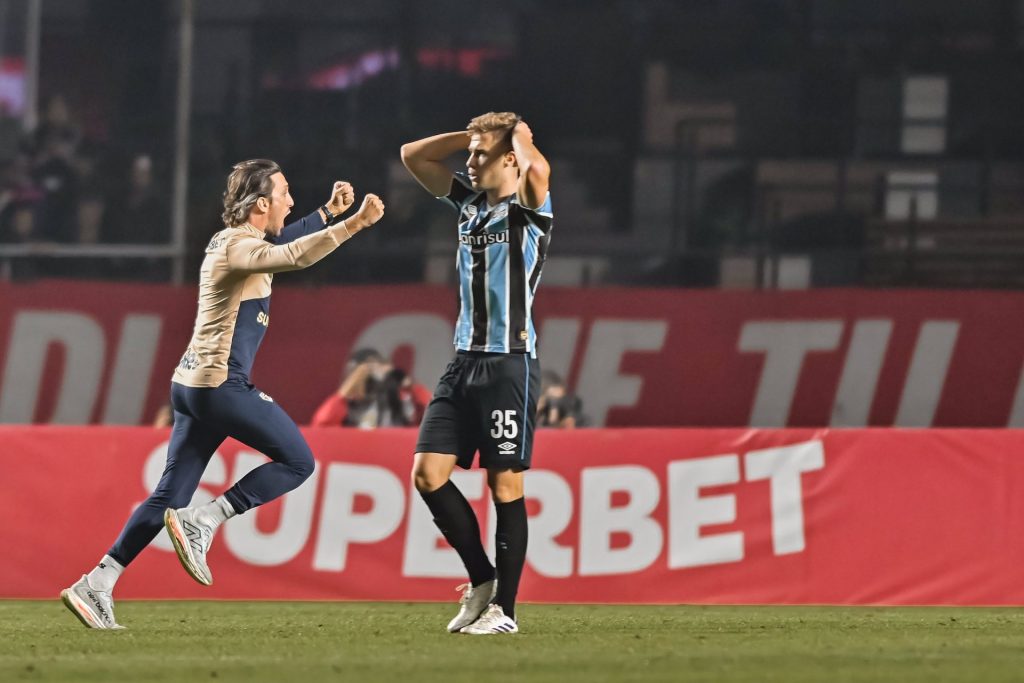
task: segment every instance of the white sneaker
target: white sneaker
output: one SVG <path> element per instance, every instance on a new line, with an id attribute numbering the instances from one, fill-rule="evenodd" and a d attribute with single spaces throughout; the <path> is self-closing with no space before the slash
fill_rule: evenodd
<path id="1" fill-rule="evenodd" d="M 456 633 L 478 619 L 490 603 L 496 593 L 497 580 L 493 579 L 474 588 L 470 583 L 461 585 L 455 590 L 464 590 L 460 602 L 460 611 L 448 625 L 447 630 L 452 633 Z"/>
<path id="2" fill-rule="evenodd" d="M 490 604 L 480 617 L 473 623 L 461 629 L 461 633 L 476 635 L 507 634 L 518 633 L 517 622 L 505 615 L 501 606 L 497 604 Z"/>
<path id="3" fill-rule="evenodd" d="M 60 595 L 64 605 L 88 628 L 118 630 L 126 627 L 117 624 L 114 615 L 112 595 L 108 592 L 103 592 L 92 589 L 88 582 L 87 576 L 83 575 L 81 579 L 68 588 L 63 590 Z"/>
<path id="4" fill-rule="evenodd" d="M 212 575 L 207 565 L 206 556 L 211 544 L 216 528 L 199 519 L 197 512 L 194 508 L 168 509 L 164 513 L 164 523 L 172 542 L 181 565 L 192 578 L 201 584 L 209 586 L 213 583 Z"/>

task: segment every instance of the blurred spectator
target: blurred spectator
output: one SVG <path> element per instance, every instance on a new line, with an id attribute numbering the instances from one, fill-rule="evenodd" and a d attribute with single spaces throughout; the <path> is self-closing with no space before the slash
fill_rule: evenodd
<path id="1" fill-rule="evenodd" d="M 61 96 L 54 96 L 49 100 L 43 119 L 34 133 L 31 142 L 33 180 L 44 191 L 35 239 L 41 241 L 78 242 L 77 222 L 78 214 L 78 176 L 75 166 L 75 155 L 80 138 L 77 127 L 73 125 L 67 105 Z"/>
<path id="2" fill-rule="evenodd" d="M 375 349 L 361 349 L 353 353 L 346 367 L 346 376 L 339 389 L 322 403 L 312 419 L 312 426 L 350 426 L 366 429 L 381 427 L 418 425 L 426 406 L 432 398 L 431 392 L 424 386 L 416 383 L 401 369 L 393 366 Z"/>
<path id="3" fill-rule="evenodd" d="M 134 158 L 128 174 L 127 191 L 120 183 L 116 189 L 116 196 L 107 202 L 107 209 L 104 215 L 103 241 L 109 243 L 167 243 L 169 239 L 168 211 L 163 200 L 165 193 L 159 192 L 154 181 L 153 161 L 149 155 L 141 154 Z"/>
<path id="4" fill-rule="evenodd" d="M 33 152 L 37 154 L 48 148 L 58 147 L 66 150 L 71 157 L 75 152 L 82 136 L 78 127 L 73 121 L 69 106 L 62 95 L 57 94 L 52 96 L 48 99 L 41 119 L 31 137 Z"/>
<path id="5" fill-rule="evenodd" d="M 36 238 L 37 225 L 36 214 L 38 206 L 43 198 L 43 193 L 36 185 L 30 174 L 30 162 L 27 156 L 21 155 L 0 167 L 0 242 L 27 242 Z"/>
<path id="6" fill-rule="evenodd" d="M 38 210 L 43 198 L 43 192 L 35 185 L 30 173 L 30 162 L 27 156 L 20 155 L 11 161 L 0 165 L 0 243 L 21 243 L 33 241 L 36 237 L 39 229 Z M 34 259 L 17 258 L 3 261 L 0 265 L 0 277 L 17 280 L 30 279 L 37 275 L 37 265 Z"/>
<path id="7" fill-rule="evenodd" d="M 542 375 L 542 382 L 541 395 L 537 403 L 538 417 L 537 421 L 538 426 L 571 429 L 576 427 L 583 426 L 582 403 L 580 399 L 568 392 L 564 382 L 558 374 L 551 371 L 544 371 Z"/>
<path id="8" fill-rule="evenodd" d="M 80 180 L 80 193 L 77 213 L 78 241 L 84 244 L 93 244 L 100 241 L 105 210 L 105 199 L 98 169 L 98 160 L 94 154 L 81 154 L 75 162 L 76 170 Z"/>

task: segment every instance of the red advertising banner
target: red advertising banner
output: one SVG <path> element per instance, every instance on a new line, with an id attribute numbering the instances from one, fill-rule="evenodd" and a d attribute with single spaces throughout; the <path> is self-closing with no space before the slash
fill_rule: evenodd
<path id="1" fill-rule="evenodd" d="M 538 434 L 535 468 L 526 474 L 531 543 L 520 593 L 525 601 L 653 603 L 1024 604 L 1024 446 L 1024 434 L 1015 430 L 684 430 L 546 430 Z M 410 430 L 311 429 L 306 432 L 319 464 L 308 483 L 275 502 L 228 521 L 215 538 L 210 557 L 214 586 L 196 585 L 181 569 L 163 533 L 129 568 L 117 587 L 118 598 L 448 600 L 465 577 L 457 556 L 444 544 L 407 477 L 416 433 Z M 0 598 L 51 598 L 98 562 L 163 468 L 167 431 L 142 428 L 0 427 L 0 499 L 3 509 Z M 229 441 L 213 456 L 197 496 L 207 500 L 264 459 Z M 486 540 L 493 537 L 493 516 L 481 470 L 459 471 L 455 480 L 479 513 Z"/>
<path id="2" fill-rule="evenodd" d="M 680 290 L 573 289 L 541 288 L 536 305 L 542 367 L 564 376 L 580 397 L 591 426 L 708 426 L 809 427 L 916 426 L 981 427 L 1024 426 L 1024 293 L 833 290 L 770 293 Z M 167 398 L 170 376 L 192 333 L 196 290 L 155 285 L 45 282 L 31 285 L 0 284 L 0 423 L 147 424 Z M 301 289 L 279 287 L 273 297 L 270 329 L 255 363 L 253 381 L 280 402 L 301 425 L 309 422 L 321 401 L 340 386 L 346 360 L 354 349 L 373 346 L 403 365 L 420 382 L 431 388 L 451 356 L 456 292 L 449 288 L 428 286 Z"/>

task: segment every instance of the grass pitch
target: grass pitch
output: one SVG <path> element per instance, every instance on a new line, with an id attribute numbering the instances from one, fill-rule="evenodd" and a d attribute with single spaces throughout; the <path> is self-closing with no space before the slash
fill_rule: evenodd
<path id="1" fill-rule="evenodd" d="M 389 603 L 118 602 L 116 615 L 129 631 L 86 630 L 57 600 L 46 602 L 0 601 L 0 681 L 59 681 L 119 683 L 141 681 L 276 681 L 314 683 L 321 681 L 397 681 L 411 683 L 508 680 L 565 682 L 570 681 L 871 681 L 1018 681 L 1024 679 L 1024 609 L 767 607 L 668 607 L 521 605 L 519 635 L 478 637 L 448 634 L 443 628 L 455 611 L 454 605 Z"/>

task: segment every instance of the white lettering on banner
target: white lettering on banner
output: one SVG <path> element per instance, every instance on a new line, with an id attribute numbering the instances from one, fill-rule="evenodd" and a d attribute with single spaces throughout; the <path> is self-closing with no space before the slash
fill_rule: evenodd
<path id="1" fill-rule="evenodd" d="M 1017 428 L 1024 427 L 1024 366 L 1022 366 L 1018 380 L 1013 402 L 1006 427 Z"/>
<path id="2" fill-rule="evenodd" d="M 650 516 L 660 500 L 660 487 L 657 477 L 649 469 L 639 466 L 620 466 L 618 467 L 584 468 L 581 473 L 579 544 L 579 572 L 580 576 L 629 573 L 643 570 L 652 564 L 660 554 L 663 546 L 663 537 L 660 525 Z M 626 547 L 612 548 L 612 536 L 615 532 L 627 534 L 631 540 Z M 612 507 L 612 492 L 626 492 L 630 498 L 627 505 Z"/>
<path id="3" fill-rule="evenodd" d="M 701 497 L 700 492 L 701 487 L 735 484 L 739 481 L 739 457 L 733 454 L 715 456 L 673 462 L 668 465 L 669 515 L 669 550 L 668 565 L 670 569 L 677 569 L 741 561 L 744 556 L 743 533 L 738 531 L 701 537 L 701 526 L 736 522 L 736 496 L 731 494 Z"/>
<path id="4" fill-rule="evenodd" d="M 742 329 L 738 346 L 740 352 L 761 352 L 766 355 L 749 422 L 750 426 L 767 427 L 781 427 L 786 425 L 804 359 L 808 352 L 836 350 L 843 328 L 843 322 L 836 320 L 821 321 L 752 321 L 745 323 Z"/>
<path id="5" fill-rule="evenodd" d="M 408 345 L 414 349 L 413 364 L 409 372 L 415 380 L 430 387 L 435 385 L 452 355 L 452 323 L 443 317 L 431 314 L 403 313 L 380 318 L 364 329 L 351 349 L 374 348 L 388 358 L 397 348 Z"/>
<path id="6" fill-rule="evenodd" d="M 107 394 L 102 423 L 107 424 L 118 424 L 133 425 L 141 422 L 146 401 L 153 364 L 159 341 L 162 322 L 161 316 L 134 314 L 124 318 L 112 376 Z"/>
<path id="7" fill-rule="evenodd" d="M 143 468 L 143 484 L 146 490 L 151 492 L 155 490 L 158 485 L 166 466 L 168 442 L 164 442 L 155 447 L 146 458 Z M 222 488 L 227 484 L 227 469 L 223 456 L 215 451 L 209 461 L 200 482 Z M 150 546 L 165 551 L 174 552 L 173 546 L 166 530 L 162 528 Z M 189 504 L 202 504 L 211 500 L 217 495 L 200 486 L 193 496 Z M 132 506 L 133 511 L 141 502 Z"/>
<path id="8" fill-rule="evenodd" d="M 105 338 L 101 326 L 90 316 L 71 312 L 47 312 L 24 310 L 16 315 L 7 352 L 0 405 L 0 423 L 32 423 L 37 406 L 46 359 L 51 345 L 58 344 L 65 349 L 65 361 L 56 407 L 51 422 L 59 424 L 81 424 L 89 422 L 97 396 L 105 360 Z"/>
<path id="9" fill-rule="evenodd" d="M 0 383 L 0 423 L 29 423 L 38 412 L 41 396 L 53 394 L 56 400 L 51 423 L 87 424 L 96 412 L 104 424 L 139 424 L 154 388 L 152 369 L 160 349 L 163 315 L 134 313 L 124 316 L 116 346 L 96 317 L 81 312 L 24 309 L 13 312 Z M 575 386 L 593 426 L 603 426 L 614 408 L 636 408 L 643 392 L 644 375 L 620 372 L 624 355 L 662 352 L 671 321 L 663 319 L 630 320 L 594 318 L 585 340 L 580 340 L 582 318 L 550 316 L 541 324 L 542 364 L 571 381 L 570 373 L 579 365 Z M 845 324 L 835 319 L 805 320 L 751 320 L 743 323 L 737 343 L 738 352 L 763 354 L 764 360 L 747 419 L 751 426 L 778 427 L 787 425 L 807 354 L 838 350 Z M 828 420 L 832 426 L 864 426 L 869 423 L 896 323 L 892 318 L 855 320 Z M 962 323 L 955 320 L 926 320 L 921 324 L 893 423 L 897 426 L 931 426 L 935 421 Z M 413 350 L 412 377 L 431 388 L 451 357 L 451 321 L 441 315 L 406 312 L 375 319 L 362 330 L 351 347 L 375 347 L 387 355 L 406 345 Z M 1024 425 L 1024 370 L 1007 421 L 1009 426 Z M 64 354 L 63 373 L 44 387 L 48 356 L 55 347 Z M 816 395 L 829 389 L 831 378 L 809 377 L 805 380 L 817 388 Z M 161 395 L 165 380 L 157 376 Z M 985 419 L 1003 420 L 997 414 Z"/>
<path id="10" fill-rule="evenodd" d="M 783 447 L 749 451 L 745 457 L 745 476 L 748 481 L 770 479 L 770 487 L 773 545 L 775 556 L 805 551 L 803 500 L 801 481 L 801 473 L 822 469 L 824 465 L 824 449 L 822 441 L 812 441 Z"/>
<path id="11" fill-rule="evenodd" d="M 447 545 L 434 523 L 428 508 L 421 499 L 414 487 L 409 494 L 406 535 L 403 557 L 402 575 L 409 577 L 430 577 L 465 578 L 465 570 L 456 552 Z M 483 470 L 469 470 L 452 473 L 451 480 L 469 501 L 479 500 L 483 494 L 484 482 Z"/>
<path id="12" fill-rule="evenodd" d="M 551 577 L 568 577 L 572 575 L 574 566 L 574 548 L 557 543 L 556 537 L 565 531 L 572 519 L 574 511 L 574 494 L 571 486 L 562 476 L 550 471 L 532 469 L 524 473 L 524 485 L 530 502 L 540 507 L 539 511 L 529 516 L 529 540 L 527 552 L 527 561 L 538 574 Z M 489 556 L 494 558 L 496 547 L 496 515 L 488 513 L 486 530 L 484 536 L 485 546 Z"/>
<path id="13" fill-rule="evenodd" d="M 577 387 L 577 393 L 586 398 L 587 413 L 595 426 L 605 425 L 608 411 L 614 406 L 631 407 L 636 406 L 642 387 L 641 376 L 618 373 L 622 357 L 628 352 L 642 351 L 657 352 L 662 350 L 669 325 L 665 320 L 644 320 L 640 321 L 599 319 L 593 323 Z"/>
<path id="14" fill-rule="evenodd" d="M 567 382 L 571 381 L 572 362 L 575 355 L 581 324 L 579 318 L 562 318 L 550 317 L 545 319 L 541 327 L 539 337 L 543 345 L 542 357 L 541 361 L 545 370 L 550 370 L 556 373 Z"/>
<path id="15" fill-rule="evenodd" d="M 554 472 L 531 469 L 524 474 L 524 485 L 530 500 L 539 503 L 540 511 L 529 518 L 528 562 L 537 573 L 549 577 L 570 577 L 573 571 L 573 548 L 559 544 L 556 539 L 570 524 L 574 510 L 572 488 L 563 477 Z M 493 522 L 488 535 L 493 547 L 494 529 Z"/>
<path id="16" fill-rule="evenodd" d="M 569 578 L 575 570 L 579 577 L 639 573 L 656 563 L 667 541 L 667 568 L 682 569 L 742 561 L 745 557 L 744 534 L 739 531 L 702 535 L 702 527 L 737 523 L 737 493 L 701 496 L 701 488 L 735 485 L 740 482 L 740 455 L 728 454 L 668 462 L 666 479 L 667 513 L 664 523 L 652 515 L 663 500 L 659 476 L 649 468 L 637 465 L 583 468 L 579 474 L 577 548 L 556 541 L 573 524 L 574 488 L 561 474 L 533 469 L 526 474 L 526 488 L 539 511 L 532 515 L 527 563 L 542 577 Z M 403 577 L 464 579 L 465 569 L 436 527 L 426 506 L 388 467 L 336 462 L 316 470 L 309 480 L 282 500 L 281 518 L 275 531 L 264 533 L 257 528 L 258 511 L 236 517 L 225 524 L 225 549 L 243 563 L 258 566 L 279 566 L 295 560 L 313 538 L 312 570 L 344 573 L 348 565 L 348 551 L 353 544 L 371 545 L 389 539 L 407 519 L 400 561 Z M 802 474 L 825 468 L 824 443 L 818 440 L 749 452 L 744 457 L 745 482 L 769 480 L 773 555 L 801 553 L 806 547 Z M 485 493 L 483 470 L 453 472 L 452 480 L 470 501 L 480 500 Z M 143 482 L 150 491 L 157 486 L 166 462 L 166 442 L 151 450 L 143 467 Z M 222 491 L 229 481 L 224 457 L 214 452 L 201 482 Z M 237 454 L 230 481 L 237 481 L 266 460 L 261 454 L 244 451 Z M 493 559 L 494 515 L 489 500 L 480 525 L 486 529 L 490 555 Z M 189 504 L 206 503 L 214 493 L 200 487 Z M 173 551 L 163 531 L 153 542 L 160 550 Z M 372 502 L 368 511 L 357 512 L 357 497 L 365 496 Z M 317 477 L 325 481 L 319 503 Z M 311 527 L 319 504 L 319 528 Z M 615 505 L 615 494 L 622 494 L 627 501 Z"/>
<path id="17" fill-rule="evenodd" d="M 959 321 L 927 321 L 921 327 L 894 424 L 900 427 L 926 427 L 931 426 L 939 402 L 959 330 Z"/>
<path id="18" fill-rule="evenodd" d="M 293 560 L 306 544 L 310 534 L 320 468 L 316 468 L 311 476 L 297 488 L 281 498 L 281 512 L 276 530 L 268 533 L 258 530 L 259 509 L 232 518 L 223 526 L 224 541 L 229 550 L 240 559 L 255 566 L 277 566 Z M 270 460 L 258 452 L 241 451 L 236 455 L 231 482 L 237 482 L 257 467 Z"/>
<path id="19" fill-rule="evenodd" d="M 880 374 L 893 326 L 893 320 L 860 320 L 855 324 L 832 411 L 830 425 L 836 427 L 861 427 L 867 425 Z"/>
<path id="20" fill-rule="evenodd" d="M 383 467 L 351 464 L 330 464 L 328 468 L 320 525 L 313 562 L 314 569 L 325 571 L 344 571 L 346 564 L 348 547 L 353 543 L 371 543 L 383 540 L 392 534 L 401 523 L 405 498 L 405 487 L 395 474 Z M 358 495 L 368 496 L 373 502 L 370 511 L 363 513 L 355 512 L 355 500 Z"/>

